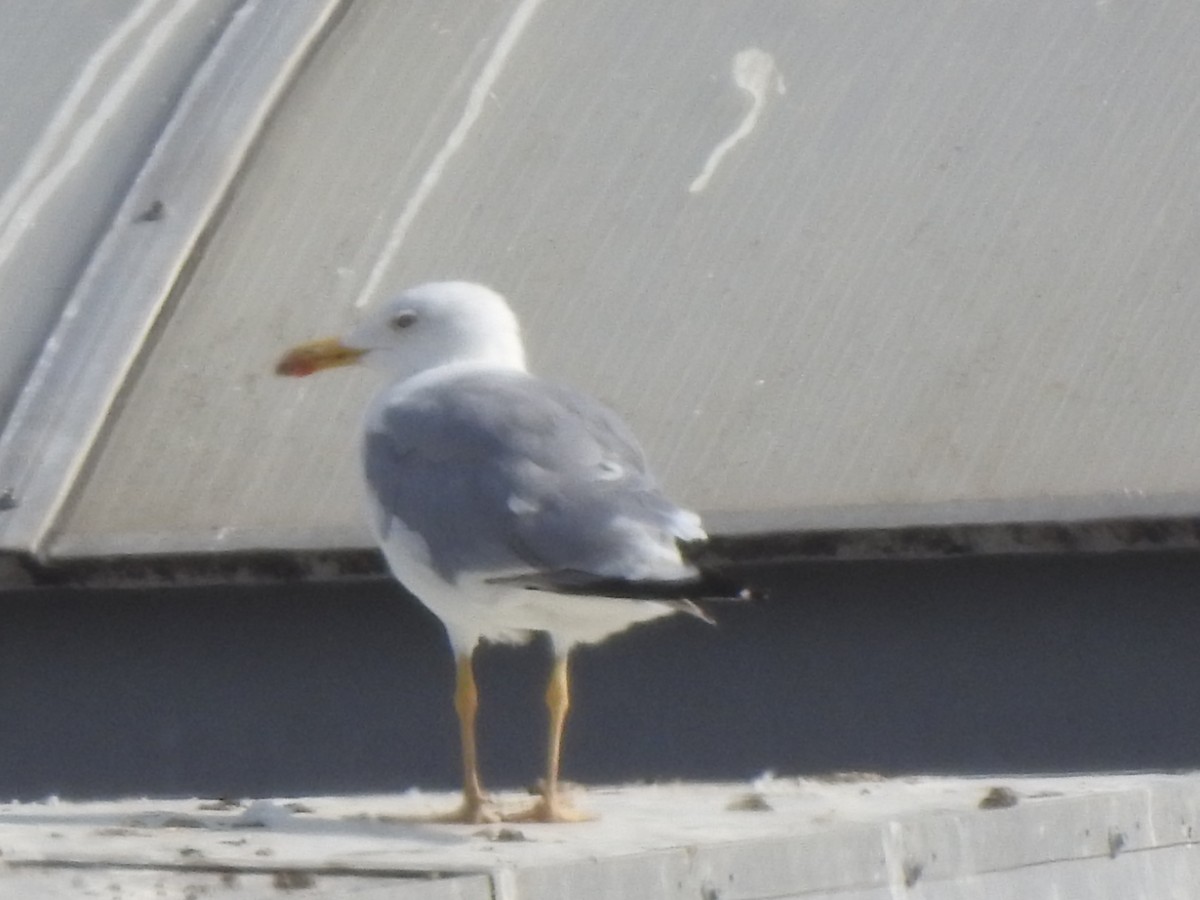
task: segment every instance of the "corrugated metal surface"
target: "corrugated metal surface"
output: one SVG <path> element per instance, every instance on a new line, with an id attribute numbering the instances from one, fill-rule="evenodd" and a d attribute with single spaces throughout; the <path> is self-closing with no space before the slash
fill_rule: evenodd
<path id="1" fill-rule="evenodd" d="M 249 0 L 239 7 L 184 93 L 87 262 L 24 385 L 0 438 L 0 551 L 38 552 L 136 359 L 165 299 L 179 281 L 263 122 L 308 46 L 319 36 L 337 0 L 301 0 L 285 5 Z"/>
<path id="2" fill-rule="evenodd" d="M 525 321 L 536 367 L 601 395 L 632 419 L 673 491 L 727 529 L 1125 515 L 1189 515 L 1200 511 L 1200 371 L 1193 351 L 1200 328 L 1200 166 L 1200 7 L 1186 0 L 1139 6 L 1107 3 L 928 4 L 899 11 L 858 4 L 575 4 L 516 0 L 475 5 L 354 3 L 293 86 L 115 420 L 49 552 L 59 556 L 254 547 L 321 547 L 363 543 L 353 436 L 371 376 L 348 373 L 297 384 L 269 374 L 281 347 L 347 325 L 356 302 L 427 277 L 475 277 L 508 292 Z"/>
<path id="3" fill-rule="evenodd" d="M 7 0 L 0 9 L 0 269 L 0 427 L 4 421 L 91 250 L 144 161 L 180 93 L 240 0 L 181 0 L 167 4 L 149 0 L 55 0 Z"/>

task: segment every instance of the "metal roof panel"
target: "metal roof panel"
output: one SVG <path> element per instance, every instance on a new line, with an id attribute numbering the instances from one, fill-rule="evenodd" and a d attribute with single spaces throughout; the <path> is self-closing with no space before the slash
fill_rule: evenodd
<path id="1" fill-rule="evenodd" d="M 1092 3 L 931 4 L 899 12 L 855 4 L 606 4 L 587 7 L 517 0 L 470 9 L 433 4 L 354 4 L 305 69 L 276 115 L 107 435 L 51 551 L 59 555 L 363 543 L 354 434 L 372 376 L 347 373 L 297 384 L 270 375 L 277 353 L 291 342 L 345 327 L 359 302 L 427 277 L 474 277 L 507 292 L 525 323 L 536 368 L 600 395 L 630 418 L 672 490 L 722 528 L 743 531 L 839 524 L 1200 512 L 1200 370 L 1196 366 L 1200 172 L 1191 159 L 1200 138 L 1200 7 L 1178 0 L 1147 9 Z"/>

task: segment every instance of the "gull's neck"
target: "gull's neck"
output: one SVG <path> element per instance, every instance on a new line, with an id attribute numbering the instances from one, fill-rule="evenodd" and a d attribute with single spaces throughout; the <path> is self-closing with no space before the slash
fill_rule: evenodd
<path id="1" fill-rule="evenodd" d="M 518 365 L 509 360 L 505 361 L 483 358 L 468 358 L 458 359 L 426 369 L 402 381 L 406 384 L 422 384 L 455 378 L 459 376 L 485 372 L 517 372 L 528 373 L 523 361 Z"/>
<path id="2" fill-rule="evenodd" d="M 453 380 L 459 377 L 484 372 L 528 372 L 523 350 L 518 340 L 515 345 L 505 348 L 493 345 L 490 352 L 482 352 L 458 354 L 444 361 L 398 379 L 393 385 L 404 393 L 437 383 Z"/>
<path id="3" fill-rule="evenodd" d="M 442 365 L 467 365 L 486 368 L 522 371 L 528 371 L 523 344 L 518 333 L 501 332 L 489 335 L 486 339 L 473 342 L 448 360 Z"/>

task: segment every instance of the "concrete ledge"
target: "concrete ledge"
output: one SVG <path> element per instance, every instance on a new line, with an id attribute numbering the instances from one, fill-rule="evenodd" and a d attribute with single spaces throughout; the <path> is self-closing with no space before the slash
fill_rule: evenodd
<path id="1" fill-rule="evenodd" d="M 754 784 L 686 784 L 588 789 L 578 800 L 600 818 L 582 825 L 448 826 L 420 823 L 420 816 L 452 807 L 453 796 L 412 793 L 394 797 L 333 797 L 245 802 L 135 800 L 80 804 L 57 802 L 0 805 L 0 885 L 31 899 L 83 896 L 90 890 L 122 896 L 263 896 L 337 897 L 470 898 L 689 898 L 731 900 L 766 898 L 982 898 L 1183 896 L 1186 886 L 1200 883 L 1200 775 L 1140 775 L 973 779 L 937 778 L 880 779 L 866 774 L 825 779 L 764 779 Z M 499 796 L 507 810 L 530 802 L 519 794 Z"/>

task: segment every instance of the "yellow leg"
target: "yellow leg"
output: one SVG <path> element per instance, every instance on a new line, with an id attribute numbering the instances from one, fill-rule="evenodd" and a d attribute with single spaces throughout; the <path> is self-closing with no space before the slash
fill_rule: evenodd
<path id="1" fill-rule="evenodd" d="M 566 717 L 570 704 L 568 665 L 567 655 L 556 655 L 545 696 L 549 717 L 549 733 L 546 776 L 544 780 L 544 796 L 533 808 L 508 819 L 515 821 L 567 822 L 585 821 L 594 817 L 572 808 L 561 796 L 558 789 L 558 781 L 562 739 Z"/>
<path id="2" fill-rule="evenodd" d="M 459 721 L 463 770 L 463 804 L 457 812 L 445 817 L 443 820 L 475 823 L 497 821 L 499 817 L 490 807 L 481 785 L 478 768 L 475 723 L 478 706 L 478 692 L 473 673 L 471 653 L 466 653 L 457 657 L 456 674 L 455 707 Z"/>
<path id="3" fill-rule="evenodd" d="M 558 781 L 561 753 L 561 746 L 566 716 L 570 705 L 568 663 L 566 655 L 556 656 L 546 692 L 545 699 L 549 714 L 549 737 L 545 786 L 547 799 L 551 804 L 556 801 L 558 794 Z"/>

